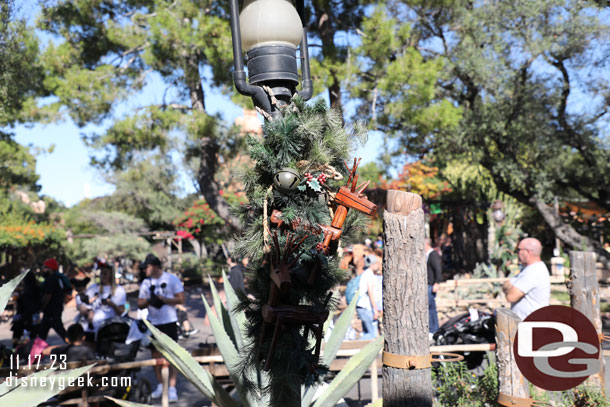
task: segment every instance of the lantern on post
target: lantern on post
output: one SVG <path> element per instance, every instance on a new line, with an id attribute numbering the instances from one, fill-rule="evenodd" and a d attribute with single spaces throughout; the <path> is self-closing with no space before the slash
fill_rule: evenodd
<path id="1" fill-rule="evenodd" d="M 295 93 L 307 100 L 312 97 L 313 87 L 310 76 L 306 29 L 303 25 L 304 17 L 304 0 L 296 0 L 296 8 L 290 0 L 244 0 L 244 7 L 239 14 L 238 0 L 230 0 L 231 27 L 233 46 L 234 68 L 233 76 L 236 88 L 240 94 L 252 97 L 254 105 L 269 115 L 278 116 L 279 108 L 288 104 Z M 297 58 L 297 49 L 300 44 L 302 90 L 296 91 L 299 81 Z M 248 73 L 248 81 L 244 69 L 243 50 L 246 54 Z"/>
<path id="2" fill-rule="evenodd" d="M 496 200 L 492 203 L 491 208 L 493 212 L 492 211 L 492 216 L 497 225 L 500 226 L 504 221 L 506 217 L 506 215 L 504 211 L 504 203 L 500 200 Z"/>

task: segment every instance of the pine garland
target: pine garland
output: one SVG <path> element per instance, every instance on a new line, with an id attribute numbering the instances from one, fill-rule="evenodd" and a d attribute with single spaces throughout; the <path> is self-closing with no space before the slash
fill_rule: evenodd
<path id="1" fill-rule="evenodd" d="M 337 305 L 327 299 L 329 292 L 347 276 L 338 266 L 338 257 L 333 250 L 326 254 L 315 249 L 324 238 L 317 225 L 329 225 L 331 221 L 328 205 L 329 195 L 338 190 L 345 181 L 322 177 L 323 185 L 312 183 L 308 184 L 302 174 L 331 166 L 345 178 L 348 174 L 343 163 L 350 158 L 355 142 L 365 142 L 366 132 L 362 126 L 344 127 L 339 113 L 327 108 L 323 100 L 309 106 L 296 97 L 282 117 L 266 123 L 263 128 L 264 138 L 247 137 L 250 157 L 256 162 L 254 168 L 242 170 L 241 177 L 249 203 L 236 209 L 245 229 L 236 243 L 236 254 L 252 258 L 247 274 L 250 280 L 248 290 L 252 299 L 242 297 L 239 307 L 246 312 L 248 345 L 241 353 L 242 374 L 252 393 L 262 391 L 269 394 L 272 406 L 294 406 L 294 400 L 300 400 L 301 385 L 320 381 L 328 370 L 327 366 L 321 366 L 314 356 L 315 341 L 311 335 L 305 339 L 302 325 L 287 326 L 279 337 L 275 352 L 271 357 L 267 384 L 257 380 L 267 360 L 273 334 L 273 326 L 266 328 L 265 338 L 260 341 L 264 323 L 261 309 L 269 302 L 271 285 L 271 263 L 277 260 L 276 247 L 265 247 L 263 212 L 266 200 L 269 214 L 274 209 L 282 211 L 283 227 L 269 224 L 270 233 L 277 236 L 280 252 L 284 251 L 287 238 L 291 236 L 297 241 L 303 240 L 299 250 L 290 256 L 292 285 L 289 293 L 282 296 L 282 305 L 309 305 L 315 312 L 333 308 Z M 274 188 L 268 193 L 275 174 L 286 168 L 292 169 L 301 176 L 299 189 L 289 193 Z M 346 220 L 343 237 L 355 228 L 364 226 L 365 216 L 355 211 L 350 211 Z M 315 267 L 316 271 L 315 285 L 306 283 Z"/>

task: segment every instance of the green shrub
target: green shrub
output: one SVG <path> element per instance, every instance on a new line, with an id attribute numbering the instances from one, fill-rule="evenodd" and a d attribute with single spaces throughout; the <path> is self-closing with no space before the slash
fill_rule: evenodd
<path id="1" fill-rule="evenodd" d="M 590 388 L 583 386 L 581 386 L 574 389 L 569 390 L 562 393 L 562 405 L 565 407 L 610 407 L 610 403 L 606 397 L 597 389 Z"/>
<path id="2" fill-rule="evenodd" d="M 496 402 L 498 395 L 497 369 L 493 360 L 489 360 L 489 363 L 482 376 L 478 377 L 473 373 L 468 370 L 464 362 L 448 363 L 441 363 L 439 367 L 433 370 L 433 380 L 436 391 L 437 406 L 466 407 L 479 407 L 496 406 Z"/>

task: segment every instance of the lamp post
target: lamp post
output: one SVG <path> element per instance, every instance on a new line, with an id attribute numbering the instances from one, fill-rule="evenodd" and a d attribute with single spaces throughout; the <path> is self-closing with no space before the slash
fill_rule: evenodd
<path id="1" fill-rule="evenodd" d="M 504 205 L 502 201 L 500 200 L 495 200 L 491 206 L 492 211 L 492 216 L 497 226 L 501 225 L 505 219 L 506 215 L 504 212 Z"/>
<path id="2" fill-rule="evenodd" d="M 234 68 L 233 76 L 236 88 L 240 94 L 252 97 L 255 106 L 262 110 L 267 118 L 280 116 L 279 108 L 288 105 L 295 92 L 306 101 L 312 96 L 313 88 L 310 76 L 306 29 L 303 25 L 304 17 L 304 0 L 296 0 L 296 7 L 288 0 L 244 0 L 244 9 L 239 13 L 238 0 L 230 0 L 231 27 L 233 46 Z M 296 52 L 299 45 L 302 77 L 302 90 L 296 91 L 299 81 Z M 246 52 L 248 73 L 248 81 L 245 72 L 242 45 Z"/>

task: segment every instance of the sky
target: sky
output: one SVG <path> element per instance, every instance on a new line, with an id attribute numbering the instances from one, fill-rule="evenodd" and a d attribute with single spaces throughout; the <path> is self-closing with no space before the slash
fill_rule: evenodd
<path id="1" fill-rule="evenodd" d="M 45 125 L 39 124 L 32 126 L 19 125 L 13 129 L 16 141 L 21 144 L 31 146 L 33 152 L 37 150 L 37 173 L 40 178 L 41 194 L 49 196 L 68 206 L 72 206 L 85 198 L 93 198 L 110 194 L 115 187 L 104 181 L 103 174 L 89 165 L 89 157 L 92 152 L 82 141 L 82 134 L 98 133 L 103 132 L 105 127 L 89 125 L 79 129 L 71 120 L 58 123 Z M 217 91 L 208 88 L 205 93 L 209 96 L 206 101 L 206 107 L 210 114 L 222 113 L 224 119 L 231 123 L 242 114 L 242 109 L 231 102 Z M 156 102 L 156 98 L 161 98 L 163 86 L 160 80 L 154 80 L 138 95 L 117 109 L 117 116 L 126 113 L 134 106 Z M 367 144 L 357 151 L 356 156 L 363 158 L 362 164 L 376 160 L 382 145 L 381 137 L 370 132 Z M 192 182 L 183 175 L 181 184 L 185 193 L 194 192 Z M 43 152 L 52 146 L 52 152 Z"/>

